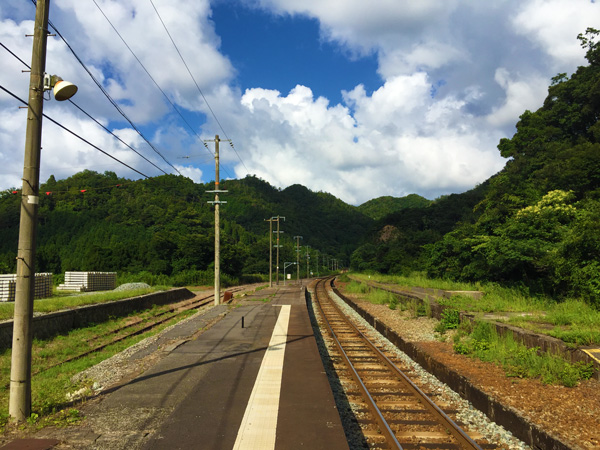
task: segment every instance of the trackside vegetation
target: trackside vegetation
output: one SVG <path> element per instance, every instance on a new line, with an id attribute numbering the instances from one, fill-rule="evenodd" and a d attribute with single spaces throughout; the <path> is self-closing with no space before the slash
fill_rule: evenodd
<path id="1" fill-rule="evenodd" d="M 546 99 L 537 111 L 524 111 L 516 125 L 517 131 L 513 137 L 502 139 L 497 148 L 507 161 L 503 170 L 471 191 L 442 197 L 425 206 L 416 205 L 379 219 L 374 231 L 352 255 L 351 266 L 355 271 L 405 275 L 415 271 L 426 272 L 430 277 L 470 283 L 493 282 L 506 286 L 514 286 L 527 294 L 538 295 L 559 302 L 567 298 L 577 298 L 596 307 L 600 306 L 600 160 L 600 31 L 590 28 L 578 38 L 586 51 L 587 65 L 579 67 L 570 77 L 563 73 L 552 78 Z"/>
<path id="2" fill-rule="evenodd" d="M 494 327 L 488 322 L 481 321 L 473 325 L 466 323 L 454 337 L 454 350 L 458 353 L 478 358 L 483 361 L 491 362 L 500 365 L 509 377 L 528 378 L 537 378 L 546 384 L 560 384 L 567 387 L 573 387 L 581 380 L 590 379 L 594 372 L 592 363 L 570 363 L 560 356 L 547 353 L 541 353 L 538 348 L 529 348 L 516 341 L 510 333 L 502 337 L 497 334 Z"/>
<path id="3" fill-rule="evenodd" d="M 562 339 L 573 346 L 600 344 L 600 313 L 585 302 L 570 300 L 560 303 L 527 296 L 514 289 L 502 288 L 500 292 L 507 297 L 503 299 L 498 289 L 493 293 L 491 302 L 485 300 L 485 294 L 480 301 L 466 295 L 457 295 L 446 299 L 438 297 L 435 301 L 446 306 L 435 329 L 442 341 L 446 340 L 445 333 L 453 329 L 453 349 L 457 353 L 499 365 L 509 377 L 536 378 L 546 384 L 559 384 L 569 388 L 575 386 L 579 381 L 589 379 L 594 373 L 593 363 L 571 363 L 562 356 L 543 352 L 538 348 L 529 348 L 514 339 L 512 333 L 500 336 L 483 314 L 494 313 L 490 320 L 503 321 Z M 374 304 L 385 304 L 392 310 L 409 311 L 409 317 L 432 316 L 429 302 L 414 299 L 402 300 L 388 291 L 370 285 L 362 279 L 381 282 L 385 280 L 387 286 L 396 289 L 406 288 L 415 279 L 424 279 L 420 274 L 413 277 L 392 277 L 373 273 L 367 274 L 349 273 L 341 279 L 347 283 L 344 290 Z M 474 322 L 460 320 L 461 311 L 476 313 L 480 318 Z M 427 286 L 457 287 L 446 281 L 428 279 Z M 514 306 L 510 299 L 513 295 L 519 298 L 516 309 L 526 311 L 526 315 L 513 309 L 507 314 L 504 308 Z M 485 291 L 487 286 L 479 283 L 478 287 Z"/>

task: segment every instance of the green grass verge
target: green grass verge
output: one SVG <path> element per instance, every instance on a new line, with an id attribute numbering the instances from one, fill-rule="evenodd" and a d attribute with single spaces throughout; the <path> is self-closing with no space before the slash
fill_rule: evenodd
<path id="1" fill-rule="evenodd" d="M 437 298 L 437 302 L 454 310 L 463 311 L 482 315 L 487 313 L 498 314 L 506 314 L 506 318 L 494 318 L 526 329 L 560 339 L 574 347 L 582 345 L 600 345 L 600 310 L 578 299 L 569 299 L 558 302 L 552 298 L 539 296 L 531 296 L 522 290 L 515 288 L 504 287 L 494 283 L 479 284 L 455 283 L 444 280 L 430 280 L 420 274 L 407 277 L 371 274 L 361 274 L 351 273 L 352 282 L 348 285 L 364 283 L 369 280 L 396 285 L 400 288 L 425 287 L 449 290 L 480 290 L 485 293 L 479 300 L 471 296 L 458 294 L 448 298 Z"/>
<path id="2" fill-rule="evenodd" d="M 139 314 L 106 322 L 90 327 L 73 330 L 66 335 L 61 335 L 49 340 L 35 340 L 33 344 L 32 357 L 32 415 L 29 421 L 29 425 L 57 425 L 73 423 L 78 420 L 78 412 L 76 408 L 71 407 L 66 395 L 83 388 L 90 387 L 90 382 L 74 382 L 70 379 L 78 373 L 120 352 L 141 340 L 157 333 L 166 327 L 197 312 L 192 310 L 162 324 L 155 329 L 110 345 L 98 352 L 64 364 L 44 370 L 56 363 L 81 353 L 104 342 L 108 342 L 116 336 L 110 332 L 128 323 Z M 7 349 L 0 356 L 0 433 L 8 423 L 8 410 L 11 350 Z M 168 309 L 167 305 L 146 310 L 141 316 L 150 317 Z M 141 328 L 143 323 L 136 327 Z"/>
<path id="3" fill-rule="evenodd" d="M 161 286 L 151 287 L 151 288 L 126 291 L 102 291 L 95 293 L 90 293 L 75 295 L 66 295 L 62 293 L 49 298 L 34 300 L 34 311 L 48 313 L 66 309 L 70 309 L 82 306 L 130 298 L 155 292 L 168 289 L 168 287 Z M 14 314 L 14 302 L 0 303 L 0 320 L 5 320 L 12 319 Z"/>
<path id="4" fill-rule="evenodd" d="M 547 353 L 540 352 L 538 348 L 529 348 L 515 340 L 510 332 L 504 336 L 499 336 L 493 326 L 486 322 L 478 322 L 467 334 L 464 329 L 455 335 L 454 350 L 458 353 L 477 358 L 483 361 L 495 363 L 503 368 L 507 376 L 523 378 L 536 378 L 547 384 L 558 384 L 568 387 L 573 387 L 581 380 L 589 379 L 593 374 L 593 364 L 571 363 L 560 356 Z"/>
<path id="5" fill-rule="evenodd" d="M 432 279 L 427 277 L 424 273 L 416 272 L 408 276 L 388 275 L 373 273 L 367 274 L 351 272 L 349 276 L 365 282 L 371 281 L 389 284 L 394 284 L 405 288 L 418 287 L 447 290 L 469 290 L 474 291 L 481 290 L 482 286 L 480 283 L 474 283 L 458 282 L 442 279 Z"/>

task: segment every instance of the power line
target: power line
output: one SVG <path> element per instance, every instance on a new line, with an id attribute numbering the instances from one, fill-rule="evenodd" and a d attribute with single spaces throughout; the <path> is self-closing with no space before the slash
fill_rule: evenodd
<path id="1" fill-rule="evenodd" d="M 3 44 L 4 43 L 0 43 L 1 46 L 13 56 L 19 61 L 23 64 L 29 69 L 31 69 L 31 67 L 20 58 Z"/>
<path id="2" fill-rule="evenodd" d="M 195 79 L 184 58 L 171 35 L 155 5 L 154 6 L 153 0 L 149 0 L 153 7 L 159 19 L 171 41 L 183 63 L 186 69 L 210 111 L 213 117 L 226 138 L 225 140 L 229 140 L 231 146 L 240 161 L 248 173 L 249 172 L 243 161 L 234 146 L 231 140 L 225 131 L 223 127 L 202 91 Z"/>
<path id="3" fill-rule="evenodd" d="M 194 134 L 201 140 L 201 138 L 185 118 L 175 105 L 156 81 L 152 76 L 138 57 L 128 44 L 120 33 L 95 0 L 92 0 L 98 9 L 113 29 L 117 35 L 133 56 L 136 60 L 165 98 L 171 105 L 181 118 L 187 125 Z M 207 150 L 214 156 L 209 149 Z"/>
<path id="4" fill-rule="evenodd" d="M 102 153 L 142 176 L 146 178 L 150 178 L 148 176 L 124 162 L 113 156 L 71 130 L 58 122 L 44 113 L 43 116 L 64 130 L 68 132 L 89 145 Z M 29 104 L 7 89 L 0 85 L 0 89 L 2 90 L 23 104 L 27 106 Z"/>
<path id="5" fill-rule="evenodd" d="M 181 172 L 168 161 L 162 154 L 142 133 L 129 118 L 116 102 L 104 88 L 100 82 L 96 78 L 87 67 L 68 42 L 50 20 L 49 25 L 63 41 L 67 47 L 87 73 L 109 101 L 125 119 L 131 126 L 153 150 L 156 153 L 171 167 L 181 176 Z M 36 0 L 31 0 L 34 5 L 37 5 Z"/>
<path id="6" fill-rule="evenodd" d="M 112 131 L 102 124 L 96 119 L 70 99 L 68 100 L 78 109 L 97 124 L 114 137 L 141 157 L 159 170 L 166 174 L 166 172 L 139 152 L 123 140 Z"/>
<path id="7" fill-rule="evenodd" d="M 106 131 L 145 160 L 152 165 L 165 174 L 167 174 L 166 172 L 135 149 L 125 142 L 119 137 L 101 123 L 82 108 L 70 99 L 69 98 L 69 102 Z M 14 53 L 3 44 L 1 42 L 0 45 L 4 48 L 24 65 L 29 69 L 32 69 L 29 65 L 22 60 Z"/>

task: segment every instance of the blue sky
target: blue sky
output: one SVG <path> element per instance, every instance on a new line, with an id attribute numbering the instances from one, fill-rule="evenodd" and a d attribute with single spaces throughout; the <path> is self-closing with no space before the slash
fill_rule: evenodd
<path id="1" fill-rule="evenodd" d="M 236 69 L 237 76 L 235 81 L 242 90 L 259 86 L 284 92 L 288 92 L 298 84 L 310 86 L 315 96 L 323 96 L 336 103 L 343 101 L 341 90 L 350 90 L 362 83 L 369 93 L 378 88 L 383 82 L 377 73 L 377 60 L 374 54 L 356 57 L 336 45 L 321 39 L 318 20 L 301 16 L 276 16 L 229 1 L 217 2 L 213 7 L 212 18 L 215 24 L 216 31 L 221 40 L 221 52 L 229 58 Z"/>
<path id="2" fill-rule="evenodd" d="M 236 149 L 221 145 L 222 177 L 239 178 L 252 173 L 281 188 L 300 182 L 312 190 L 329 192 L 354 205 L 383 195 L 402 196 L 415 192 L 428 198 L 468 190 L 500 170 L 505 164 L 496 147 L 502 137 L 511 137 L 521 113 L 541 107 L 551 78 L 559 72 L 573 73 L 586 60 L 575 36 L 600 22 L 600 7 L 591 0 L 504 0 L 499 2 L 422 0 L 303 0 L 51 0 L 50 17 L 94 75 L 146 137 L 180 173 L 200 183 L 214 179 L 214 165 L 202 140 L 231 137 Z M 49 38 L 46 72 L 60 75 L 80 86 L 74 101 L 160 168 L 153 166 L 128 149 L 69 104 L 50 100 L 45 103 L 45 112 L 106 151 L 149 176 L 177 172 L 157 155 L 117 112 L 58 38 Z M 48 123 L 44 123 L 41 179 L 64 178 L 82 170 L 113 171 L 132 180 L 140 176 Z M 21 185 L 26 118 L 16 101 L 0 92 L 0 190 Z M 29 63 L 34 5 L 26 0 L 11 0 L 0 2 L 0 42 Z M 1 48 L 0 85 L 26 100 L 29 78 L 22 64 Z M 104 17 L 108 17 L 170 101 L 165 99 Z M 191 71 L 192 79 L 160 22 L 161 17 Z M 172 102 L 189 123 L 185 123 L 168 102 Z"/>

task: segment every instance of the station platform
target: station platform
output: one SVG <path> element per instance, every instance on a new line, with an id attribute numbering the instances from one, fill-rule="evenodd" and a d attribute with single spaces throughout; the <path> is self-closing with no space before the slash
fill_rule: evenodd
<path id="1" fill-rule="evenodd" d="M 168 350 L 168 354 L 136 378 L 120 387 L 86 410 L 84 423 L 56 448 L 191 449 L 280 449 L 349 449 L 326 375 L 324 371 L 309 318 L 303 286 L 269 287 L 259 291 L 232 306 L 220 305 L 212 309 L 223 317 L 204 332 Z M 181 335 L 197 333 L 199 325 L 191 319 L 177 332 Z"/>

